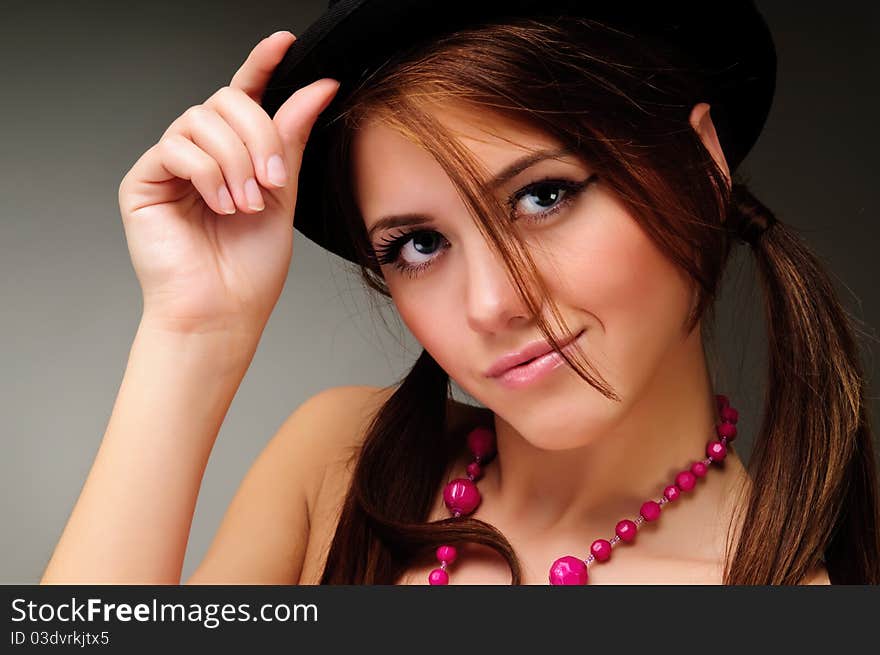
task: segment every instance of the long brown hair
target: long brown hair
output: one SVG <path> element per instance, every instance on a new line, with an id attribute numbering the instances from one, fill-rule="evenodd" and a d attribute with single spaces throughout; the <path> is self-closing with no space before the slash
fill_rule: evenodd
<path id="1" fill-rule="evenodd" d="M 575 359 L 559 351 L 558 340 L 571 335 L 516 230 L 510 230 L 510 210 L 483 189 L 487 171 L 436 117 L 446 101 L 497 114 L 542 130 L 582 157 L 626 206 L 645 232 L 693 283 L 694 303 L 686 324 L 688 333 L 702 320 L 703 336 L 711 334 L 716 296 L 734 241 L 725 221 L 745 215 L 764 222 L 773 217 L 736 175 L 731 186 L 688 121 L 690 110 L 700 100 L 706 73 L 668 46 L 595 21 L 567 17 L 564 21 L 519 19 L 459 31 L 399 54 L 365 80 L 346 101 L 333 125 L 333 146 L 327 156 L 327 209 L 341 215 L 358 257 L 364 284 L 381 295 L 390 297 L 355 201 L 350 158 L 352 138 L 363 121 L 379 119 L 429 151 L 458 188 L 484 237 L 501 252 L 512 283 L 535 316 L 544 335 L 581 378 L 611 400 L 620 399 L 579 350 Z M 789 225 L 777 221 L 752 248 L 765 300 L 768 346 L 768 373 L 762 420 L 748 465 L 751 484 L 736 545 L 729 543 L 724 565 L 725 584 L 798 584 L 823 560 L 835 583 L 880 583 L 877 470 L 866 401 L 866 387 L 851 323 L 822 265 Z M 462 452 L 466 431 L 451 429 L 446 411 L 451 387 L 448 375 L 425 350 L 372 420 L 365 434 L 321 579 L 322 584 L 394 584 L 415 561 L 442 543 L 468 542 L 486 545 L 500 553 L 510 565 L 513 584 L 520 584 L 520 566 L 512 546 L 496 528 L 471 516 L 426 522 L 452 461 Z M 555 333 L 538 310 L 547 303 L 562 333 Z"/>

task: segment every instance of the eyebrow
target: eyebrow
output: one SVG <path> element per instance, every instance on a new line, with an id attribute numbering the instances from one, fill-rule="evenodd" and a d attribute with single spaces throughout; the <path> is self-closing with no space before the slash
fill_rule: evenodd
<path id="1" fill-rule="evenodd" d="M 565 147 L 554 150 L 540 150 L 524 156 L 514 161 L 501 170 L 489 181 L 488 188 L 495 189 L 527 169 L 542 161 L 576 154 L 571 149 Z M 378 219 L 368 231 L 368 236 L 371 240 L 376 233 L 391 228 L 425 224 L 431 222 L 432 218 L 428 215 L 413 213 L 390 215 Z"/>

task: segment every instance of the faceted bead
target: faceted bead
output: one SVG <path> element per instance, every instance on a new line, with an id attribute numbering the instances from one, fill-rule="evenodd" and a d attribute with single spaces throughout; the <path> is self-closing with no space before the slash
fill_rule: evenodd
<path id="1" fill-rule="evenodd" d="M 716 462 L 724 459 L 726 455 L 726 448 L 724 444 L 718 441 L 712 441 L 707 446 L 707 451 L 706 449 L 707 456 Z"/>
<path id="2" fill-rule="evenodd" d="M 737 429 L 735 424 L 727 422 L 723 422 L 716 427 L 716 432 L 719 437 L 725 437 L 728 441 L 732 441 L 736 437 L 737 433 Z"/>
<path id="3" fill-rule="evenodd" d="M 588 572 L 586 564 L 580 559 L 569 555 L 561 557 L 554 561 L 550 568 L 549 579 L 551 585 L 583 585 L 588 583 Z"/>
<path id="4" fill-rule="evenodd" d="M 482 469 L 478 462 L 472 462 L 467 465 L 466 470 L 467 474 L 475 480 L 479 480 L 482 476 Z"/>
<path id="5" fill-rule="evenodd" d="M 669 501 L 673 501 L 677 499 L 680 494 L 680 490 L 677 486 L 673 485 L 668 485 L 664 490 L 663 494 Z"/>
<path id="6" fill-rule="evenodd" d="M 640 515 L 643 516 L 646 521 L 654 521 L 660 516 L 661 510 L 660 506 L 657 502 L 650 500 L 642 504 L 640 511 Z"/>
<path id="7" fill-rule="evenodd" d="M 701 478 L 705 477 L 708 471 L 707 465 L 702 461 L 696 461 L 691 464 L 690 470 L 697 478 Z"/>
<path id="8" fill-rule="evenodd" d="M 603 562 L 608 560 L 610 558 L 612 551 L 612 547 L 609 541 L 605 539 L 596 539 L 592 544 L 590 548 L 591 553 L 597 561 Z"/>
<path id="9" fill-rule="evenodd" d="M 449 577 L 447 572 L 444 570 L 439 568 L 431 571 L 428 577 L 429 584 L 434 585 L 447 585 L 449 581 Z"/>
<path id="10" fill-rule="evenodd" d="M 738 412 L 734 407 L 728 406 L 723 408 L 720 412 L 720 416 L 723 421 L 735 424 L 738 419 Z"/>
<path id="11" fill-rule="evenodd" d="M 447 507 L 453 514 L 466 515 L 471 514 L 478 506 L 481 500 L 481 496 L 475 484 L 470 480 L 466 478 L 458 478 L 451 481 L 445 486 L 443 494 L 444 501 Z"/>
<path id="12" fill-rule="evenodd" d="M 635 539 L 638 529 L 635 523 L 627 518 L 618 522 L 615 528 L 615 532 L 620 539 L 626 542 L 630 542 Z"/>
<path id="13" fill-rule="evenodd" d="M 442 545 L 436 549 L 436 556 L 439 562 L 445 562 L 448 564 L 454 562 L 457 556 L 457 550 L 454 546 L 448 545 Z"/>
<path id="14" fill-rule="evenodd" d="M 689 491 L 693 489 L 696 483 L 696 477 L 689 471 L 682 471 L 675 478 L 676 485 L 683 491 Z"/>
<path id="15" fill-rule="evenodd" d="M 717 394 L 715 395 L 717 407 L 719 412 L 725 407 L 729 406 L 729 400 L 727 396 L 722 394 Z"/>
<path id="16" fill-rule="evenodd" d="M 486 460 L 494 453 L 495 447 L 495 436 L 493 431 L 488 428 L 482 426 L 473 429 L 467 436 L 467 445 L 474 456 L 478 457 L 482 460 Z"/>

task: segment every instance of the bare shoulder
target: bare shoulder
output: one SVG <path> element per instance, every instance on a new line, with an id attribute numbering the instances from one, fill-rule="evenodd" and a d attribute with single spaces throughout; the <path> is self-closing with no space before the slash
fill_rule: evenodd
<path id="1" fill-rule="evenodd" d="M 310 483 L 308 493 L 309 537 L 299 584 L 319 584 L 323 567 L 342 508 L 342 504 L 370 423 L 395 391 L 397 387 L 353 386 L 340 386 L 325 390 L 308 400 L 314 407 L 315 429 L 321 433 L 312 435 L 313 450 L 310 459 L 317 478 Z"/>
<path id="2" fill-rule="evenodd" d="M 383 390 L 367 387 L 346 386 L 327 389 L 312 396 L 302 403 L 289 415 L 252 464 L 239 487 L 203 560 L 185 584 L 297 584 L 301 577 L 311 537 L 311 524 L 318 492 L 325 472 L 338 454 L 350 449 L 374 407 L 380 406 L 385 396 Z"/>
<path id="3" fill-rule="evenodd" d="M 310 440 L 317 451 L 311 459 L 322 470 L 322 480 L 315 486 L 311 506 L 317 509 L 324 497 L 329 497 L 335 507 L 342 491 L 347 490 L 357 457 L 363 444 L 370 424 L 385 404 L 397 390 L 396 386 L 383 387 L 369 386 L 341 386 L 328 389 L 307 400 L 313 407 L 310 413 L 314 420 L 316 428 L 322 430 L 324 434 Z M 448 422 L 450 431 L 486 419 L 488 410 L 448 399 Z"/>
<path id="4" fill-rule="evenodd" d="M 361 446 L 369 424 L 395 391 L 396 387 L 381 387 L 361 385 L 349 385 L 328 388 L 309 398 L 302 406 L 309 405 L 308 412 L 314 433 L 310 435 L 310 444 L 313 450 L 312 463 L 322 470 L 322 478 L 326 475 L 325 467 L 332 467 L 346 462 Z M 320 484 L 314 490 L 316 499 Z"/>
<path id="5" fill-rule="evenodd" d="M 330 388 L 308 401 L 320 405 L 319 410 L 313 413 L 318 419 L 324 434 L 313 440 L 319 450 L 313 453 L 312 462 L 321 471 L 320 480 L 313 484 L 309 502 L 310 536 L 299 584 L 319 584 L 325 561 L 341 514 L 343 502 L 348 491 L 359 454 L 370 424 L 398 387 L 346 386 Z M 465 404 L 449 399 L 449 428 L 456 429 L 462 425 L 486 419 L 488 410 Z"/>
<path id="6" fill-rule="evenodd" d="M 308 463 L 310 474 L 307 480 L 306 494 L 309 518 L 312 529 L 320 522 L 316 520 L 325 485 L 333 489 L 343 481 L 361 447 L 370 422 L 395 391 L 395 387 L 381 387 L 362 385 L 345 385 L 328 388 L 310 397 L 291 414 L 288 422 L 298 422 L 296 433 L 302 441 L 301 455 Z"/>
<path id="7" fill-rule="evenodd" d="M 831 585 L 829 574 L 824 564 L 818 564 L 806 577 L 803 584 L 808 585 Z"/>

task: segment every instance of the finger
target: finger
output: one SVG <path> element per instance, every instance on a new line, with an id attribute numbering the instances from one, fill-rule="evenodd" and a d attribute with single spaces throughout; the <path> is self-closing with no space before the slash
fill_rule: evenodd
<path id="1" fill-rule="evenodd" d="M 284 163 L 284 148 L 276 126 L 262 107 L 257 104 L 240 89 L 226 86 L 220 89 L 205 102 L 205 106 L 212 108 L 235 131 L 246 147 L 250 155 L 257 179 L 262 186 L 269 188 L 279 188 L 286 185 L 288 178 Z M 277 156 L 277 162 L 270 168 L 269 164 L 270 158 Z"/>
<path id="2" fill-rule="evenodd" d="M 281 139 L 285 147 L 291 177 L 297 180 L 302 161 L 302 156 L 311 130 L 318 116 L 332 101 L 340 86 L 339 82 L 330 78 L 322 78 L 298 90 L 282 104 L 272 119 L 276 125 Z"/>
<path id="3" fill-rule="evenodd" d="M 216 160 L 190 140 L 179 134 L 172 134 L 158 143 L 155 150 L 157 164 L 173 176 L 190 181 L 211 209 L 218 214 L 234 214 L 235 210 L 222 172 Z"/>
<path id="4" fill-rule="evenodd" d="M 288 31 L 279 31 L 260 41 L 253 49 L 244 62 L 231 79 L 230 86 L 240 89 L 259 104 L 272 73 L 290 46 L 297 38 Z"/>
<path id="5" fill-rule="evenodd" d="M 251 155 L 239 136 L 228 123 L 212 109 L 201 104 L 190 108 L 180 117 L 180 122 L 173 128 L 172 133 L 179 134 L 191 140 L 218 163 L 237 207 L 244 213 L 255 213 L 264 209 L 265 203 L 256 181 Z"/>

